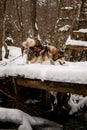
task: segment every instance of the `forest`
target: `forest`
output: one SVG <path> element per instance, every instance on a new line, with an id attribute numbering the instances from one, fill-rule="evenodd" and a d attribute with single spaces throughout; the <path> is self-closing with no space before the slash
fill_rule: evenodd
<path id="1" fill-rule="evenodd" d="M 5 129 L 14 128 L 18 128 L 18 130 L 48 130 L 63 130 L 87 130 L 87 91 L 86 87 L 87 83 L 87 29 L 87 0 L 0 0 L 0 129 L 3 129 L 5 125 L 3 122 L 11 123 L 7 124 Z M 40 63 L 35 63 L 36 59 L 28 62 L 33 56 L 38 57 L 39 53 L 42 57 L 42 59 L 36 60 Z M 37 45 L 35 49 L 29 42 L 33 42 L 33 44 Z M 53 46 L 54 51 L 55 52 L 51 51 Z M 56 55 L 56 50 L 58 51 L 58 55 Z M 43 58 L 46 55 L 48 59 Z M 27 48 L 27 43 L 30 45 Z M 40 61 L 39 60 L 44 60 L 44 62 Z M 59 89 L 56 88 L 59 86 Z"/>

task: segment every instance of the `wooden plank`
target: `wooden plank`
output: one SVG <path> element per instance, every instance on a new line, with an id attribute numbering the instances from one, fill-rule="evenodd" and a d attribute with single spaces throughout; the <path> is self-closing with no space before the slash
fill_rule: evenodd
<path id="1" fill-rule="evenodd" d="M 87 51 L 87 47 L 83 46 L 75 45 L 67 45 L 66 47 L 66 51 L 67 49 L 74 50 L 83 50 Z"/>
<path id="2" fill-rule="evenodd" d="M 16 78 L 16 84 L 20 86 L 33 88 L 42 89 L 50 91 L 64 92 L 76 94 L 87 96 L 87 85 L 85 84 L 70 83 L 60 82 L 46 81 L 43 82 L 40 80 L 27 79 L 23 78 Z"/>

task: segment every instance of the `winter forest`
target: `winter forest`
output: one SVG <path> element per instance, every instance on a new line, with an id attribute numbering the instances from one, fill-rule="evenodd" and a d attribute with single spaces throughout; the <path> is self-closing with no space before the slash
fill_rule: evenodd
<path id="1" fill-rule="evenodd" d="M 3 130 L 41 130 L 87 130 L 87 66 L 87 0 L 0 0 L 0 129 Z"/>

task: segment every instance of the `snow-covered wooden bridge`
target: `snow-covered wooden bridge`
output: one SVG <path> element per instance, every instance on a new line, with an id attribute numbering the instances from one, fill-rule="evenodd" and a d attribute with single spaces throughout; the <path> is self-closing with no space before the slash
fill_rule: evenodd
<path id="1" fill-rule="evenodd" d="M 0 68 L 0 75 L 1 79 L 11 77 L 13 78 L 17 89 L 18 86 L 20 86 L 34 88 L 47 90 L 50 91 L 64 92 L 71 93 L 79 94 L 83 95 L 87 95 L 87 62 L 79 62 L 73 63 L 69 62 L 64 65 L 65 66 L 57 65 L 37 64 L 19 65 L 12 63 L 14 64 L 9 64 L 5 66 L 1 67 Z"/>
<path id="2" fill-rule="evenodd" d="M 21 50 L 20 48 L 12 47 L 10 49 L 9 60 L 3 59 L 2 63 L 0 63 L 0 79 L 11 77 L 13 77 L 15 84 L 18 88 L 18 86 L 29 87 L 40 89 L 43 89 L 51 91 L 64 92 L 74 93 L 83 95 L 87 95 L 87 62 L 67 62 L 63 65 L 61 65 L 55 62 L 55 65 L 50 65 L 49 61 L 47 61 L 42 64 L 34 63 L 36 64 L 26 64 L 25 61 L 26 58 L 21 56 L 22 57 L 19 57 L 21 54 Z M 15 57 L 18 57 L 18 58 L 15 59 Z M 14 58 L 15 60 L 13 60 Z"/>

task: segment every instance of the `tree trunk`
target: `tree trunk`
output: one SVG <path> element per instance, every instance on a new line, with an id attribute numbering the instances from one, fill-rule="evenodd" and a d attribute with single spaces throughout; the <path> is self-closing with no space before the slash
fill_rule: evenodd
<path id="1" fill-rule="evenodd" d="M 38 31 L 36 23 L 36 6 L 37 0 L 30 0 L 30 8 L 29 6 L 30 10 L 30 18 L 29 16 L 30 22 L 29 29 L 28 36 L 33 38 L 38 39 Z"/>
<path id="2" fill-rule="evenodd" d="M 4 0 L 0 0 L 0 60 L 2 60 L 2 50 L 3 38 L 3 18 L 4 20 L 3 12 L 4 4 Z"/>
<path id="3" fill-rule="evenodd" d="M 6 17 L 5 19 L 6 8 L 6 4 L 7 0 L 1 0 L 0 3 L 0 60 L 2 60 L 2 46 L 4 45 L 6 53 L 5 56 L 5 58 L 8 58 L 9 52 L 8 48 L 7 47 L 7 46 L 4 41 L 5 39 L 5 25 Z"/>
<path id="4" fill-rule="evenodd" d="M 15 0 L 16 8 L 18 20 L 19 28 L 20 39 L 20 43 L 23 42 L 24 39 L 23 34 L 24 29 L 23 26 L 23 22 L 22 18 L 23 20 L 22 7 L 22 0 L 18 1 L 19 0 Z"/>

